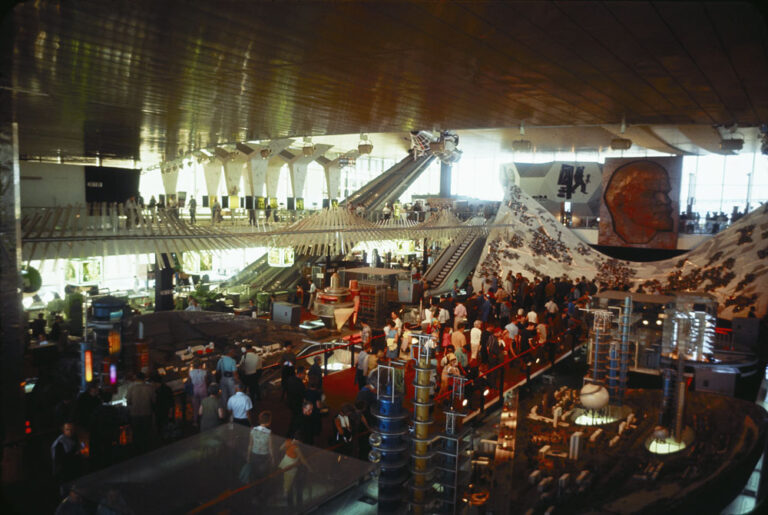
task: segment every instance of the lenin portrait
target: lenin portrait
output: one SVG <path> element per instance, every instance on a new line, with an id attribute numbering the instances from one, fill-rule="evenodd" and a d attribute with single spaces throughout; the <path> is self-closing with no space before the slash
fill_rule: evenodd
<path id="1" fill-rule="evenodd" d="M 607 159 L 603 177 L 603 190 L 601 210 L 600 229 L 598 241 L 599 245 L 634 247 L 675 249 L 677 245 L 677 229 L 681 164 L 681 158 L 614 159 Z"/>

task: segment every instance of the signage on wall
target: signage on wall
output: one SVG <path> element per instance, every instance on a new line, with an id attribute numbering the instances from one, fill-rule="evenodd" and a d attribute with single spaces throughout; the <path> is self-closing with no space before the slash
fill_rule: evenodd
<path id="1" fill-rule="evenodd" d="M 658 157 L 640 159 L 612 158 L 606 159 L 604 167 L 602 200 L 600 210 L 600 220 L 598 245 L 647 248 L 676 249 L 677 243 L 679 200 L 682 165 L 682 157 Z"/>
<path id="2" fill-rule="evenodd" d="M 262 210 L 266 209 L 266 198 L 261 196 L 257 196 L 256 199 L 256 209 L 260 209 Z"/>
<path id="3" fill-rule="evenodd" d="M 278 201 L 276 197 L 270 197 L 269 200 L 269 204 L 272 209 L 277 209 L 278 207 Z"/>
<path id="4" fill-rule="evenodd" d="M 278 247 L 274 248 L 270 248 L 268 252 L 268 265 L 272 267 L 288 267 L 293 266 L 295 258 L 293 249 L 289 247 Z"/>
<path id="5" fill-rule="evenodd" d="M 304 209 L 304 199 L 302 198 L 296 198 L 295 201 L 295 209 L 299 211 L 305 210 Z"/>

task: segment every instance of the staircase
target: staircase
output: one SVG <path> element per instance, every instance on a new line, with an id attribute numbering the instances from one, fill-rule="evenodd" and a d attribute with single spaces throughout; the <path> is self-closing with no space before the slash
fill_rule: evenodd
<path id="1" fill-rule="evenodd" d="M 452 252 L 449 258 L 437 272 L 434 278 L 429 278 L 432 284 L 438 285 L 442 284 L 457 262 L 463 256 L 465 251 L 477 237 L 474 235 L 469 235 L 462 240 L 458 245 L 451 245 L 447 250 Z"/>

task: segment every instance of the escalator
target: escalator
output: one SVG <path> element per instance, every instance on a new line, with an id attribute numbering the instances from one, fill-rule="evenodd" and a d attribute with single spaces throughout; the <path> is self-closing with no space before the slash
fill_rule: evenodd
<path id="1" fill-rule="evenodd" d="M 304 267 L 309 265 L 313 260 L 313 256 L 296 256 L 294 265 L 287 267 L 273 267 L 268 264 L 268 256 L 265 254 L 243 270 L 225 282 L 227 287 L 235 287 L 241 285 L 248 285 L 253 289 L 265 291 L 270 291 L 283 290 L 292 291 L 301 277 L 301 272 Z"/>
<path id="2" fill-rule="evenodd" d="M 345 205 L 350 203 L 356 206 L 361 205 L 365 208 L 366 212 L 378 211 L 387 203 L 391 204 L 400 197 L 430 164 L 436 157 L 430 153 L 414 159 L 410 152 L 406 157 L 355 192 L 340 204 Z"/>
<path id="3" fill-rule="evenodd" d="M 427 271 L 425 276 L 431 286 L 428 292 L 431 296 L 450 292 L 456 279 L 462 284 L 468 275 L 476 266 L 486 242 L 487 236 L 480 234 L 469 234 L 454 242 L 443 250 Z"/>
<path id="4" fill-rule="evenodd" d="M 232 285 L 251 284 L 255 281 L 257 277 L 260 277 L 270 269 L 268 262 L 268 255 L 266 252 L 265 254 L 236 274 L 228 279 L 225 283 L 226 286 Z"/>
<path id="5" fill-rule="evenodd" d="M 311 265 L 317 257 L 313 256 L 301 255 L 303 256 L 295 256 L 295 260 L 293 265 L 289 267 L 279 268 L 271 268 L 269 272 L 264 275 L 261 280 L 257 282 L 260 289 L 266 291 L 274 291 L 279 290 L 292 291 L 296 286 L 302 276 L 302 270 L 306 267 Z"/>

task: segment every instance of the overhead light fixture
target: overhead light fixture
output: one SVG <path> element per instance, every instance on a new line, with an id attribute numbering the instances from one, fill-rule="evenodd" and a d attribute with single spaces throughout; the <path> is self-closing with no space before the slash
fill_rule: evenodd
<path id="1" fill-rule="evenodd" d="M 632 141 L 628 138 L 624 138 L 623 136 L 626 130 L 626 120 L 623 114 L 622 118 L 620 130 L 621 137 L 612 139 L 610 145 L 612 150 L 622 151 L 630 149 L 632 145 Z"/>
<path id="2" fill-rule="evenodd" d="M 260 151 L 261 158 L 264 159 L 268 159 L 272 154 L 272 150 L 268 147 L 264 148 L 263 147 Z"/>
<path id="3" fill-rule="evenodd" d="M 215 156 L 222 160 L 226 160 L 230 158 L 232 158 L 231 157 L 230 153 L 225 150 L 217 146 L 214 150 Z"/>
<path id="4" fill-rule="evenodd" d="M 626 150 L 630 149 L 632 145 L 632 140 L 625 138 L 616 138 L 611 140 L 611 144 L 610 145 L 612 150 Z"/>
<path id="5" fill-rule="evenodd" d="M 361 154 L 369 154 L 372 152 L 373 146 L 369 139 L 367 134 L 361 134 L 360 138 L 360 142 L 358 144 L 358 152 Z"/>
<path id="6" fill-rule="evenodd" d="M 525 135 L 524 123 L 525 122 L 521 121 L 520 126 L 520 131 L 521 139 L 512 142 L 512 147 L 513 151 L 518 152 L 530 152 L 533 147 L 532 142 L 521 137 Z"/>
<path id="7" fill-rule="evenodd" d="M 308 157 L 313 155 L 315 151 L 315 146 L 312 142 L 312 137 L 305 137 L 303 140 L 302 152 L 304 156 Z"/>
<path id="8" fill-rule="evenodd" d="M 721 150 L 726 151 L 730 151 L 737 152 L 742 150 L 744 144 L 744 140 L 740 138 L 730 138 L 728 139 L 721 139 L 720 146 Z"/>
<path id="9" fill-rule="evenodd" d="M 213 157 L 213 153 L 212 153 L 207 149 L 201 149 L 200 152 L 206 156 L 209 157 Z"/>
<path id="10" fill-rule="evenodd" d="M 512 142 L 512 147 L 513 151 L 518 152 L 530 152 L 532 149 L 532 142 L 529 140 L 516 140 Z"/>
<path id="11" fill-rule="evenodd" d="M 248 156 L 254 152 L 256 150 L 243 143 L 238 142 L 235 145 L 238 151 L 239 151 L 245 155 Z"/>

